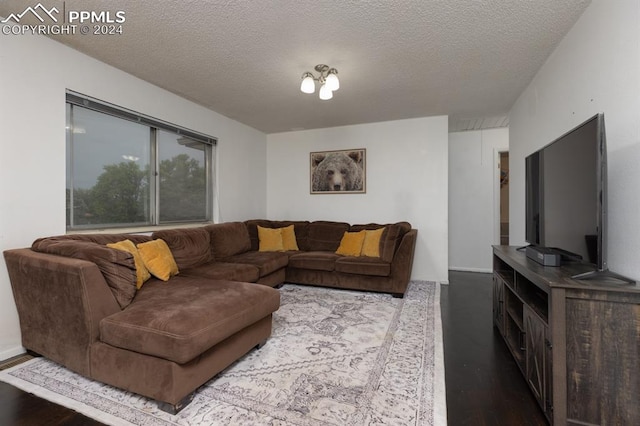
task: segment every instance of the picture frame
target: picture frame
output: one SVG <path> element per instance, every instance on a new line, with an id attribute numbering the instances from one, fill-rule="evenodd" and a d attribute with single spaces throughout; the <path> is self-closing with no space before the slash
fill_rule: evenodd
<path id="1" fill-rule="evenodd" d="M 366 149 L 362 148 L 352 149 L 310 152 L 310 194 L 362 194 L 366 193 Z"/>

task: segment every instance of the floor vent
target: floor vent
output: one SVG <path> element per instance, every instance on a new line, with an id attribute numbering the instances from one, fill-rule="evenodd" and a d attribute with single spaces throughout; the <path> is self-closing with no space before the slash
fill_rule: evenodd
<path id="1" fill-rule="evenodd" d="M 35 358 L 31 355 L 27 354 L 23 354 L 8 359 L 4 361 L 0 362 L 0 371 L 5 370 L 25 362 L 29 360 Z"/>

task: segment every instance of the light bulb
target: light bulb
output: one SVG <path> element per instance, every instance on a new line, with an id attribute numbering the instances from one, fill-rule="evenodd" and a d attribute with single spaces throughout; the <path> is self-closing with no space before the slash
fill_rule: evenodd
<path id="1" fill-rule="evenodd" d="M 333 68 L 329 71 L 329 72 L 326 78 L 326 83 L 325 83 L 331 91 L 333 91 L 338 90 L 340 86 L 339 84 L 339 80 L 337 76 L 337 70 Z"/>
<path id="2" fill-rule="evenodd" d="M 322 100 L 328 100 L 332 98 L 333 96 L 332 90 L 330 90 L 326 83 L 321 86 L 319 93 L 319 98 Z"/>
<path id="3" fill-rule="evenodd" d="M 302 92 L 310 94 L 315 92 L 315 83 L 313 78 L 311 74 L 306 72 L 304 76 L 303 74 L 303 78 L 300 89 Z"/>

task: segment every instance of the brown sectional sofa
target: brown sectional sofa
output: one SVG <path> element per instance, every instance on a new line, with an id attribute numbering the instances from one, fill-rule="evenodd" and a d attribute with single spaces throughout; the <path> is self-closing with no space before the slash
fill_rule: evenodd
<path id="1" fill-rule="evenodd" d="M 417 232 L 406 222 L 386 225 L 380 240 L 380 258 L 340 256 L 335 253 L 344 232 L 379 228 L 384 225 L 351 225 L 339 222 L 320 222 L 252 220 L 209 225 L 197 228 L 162 230 L 151 235 L 111 234 L 69 235 L 37 239 L 30 248 L 4 251 L 20 321 L 23 346 L 87 377 L 158 400 L 163 409 L 175 413 L 189 402 L 193 391 L 253 348 L 261 346 L 271 334 L 272 313 L 279 308 L 279 292 L 274 288 L 286 282 L 344 288 L 388 292 L 401 298 L 409 283 Z M 126 239 L 138 244 L 161 238 L 167 243 L 180 272 L 166 283 L 153 277 L 136 290 L 136 269 L 131 254 L 105 246 Z M 259 251 L 257 226 L 276 228 L 294 224 L 299 251 L 279 252 Z"/>

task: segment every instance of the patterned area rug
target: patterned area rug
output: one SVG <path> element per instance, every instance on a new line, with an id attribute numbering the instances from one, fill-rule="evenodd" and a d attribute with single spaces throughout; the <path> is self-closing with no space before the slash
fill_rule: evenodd
<path id="1" fill-rule="evenodd" d="M 310 425 L 446 425 L 446 413 L 442 335 L 439 301 L 439 284 L 414 280 L 403 299 L 394 299 L 390 295 L 291 285 L 281 287 L 282 302 L 279 311 L 274 314 L 273 334 L 264 347 L 251 352 L 198 390 L 191 404 L 175 416 L 160 411 L 153 401 L 82 377 L 46 359 L 37 358 L 0 373 L 0 380 L 111 425 Z"/>

